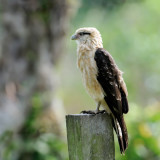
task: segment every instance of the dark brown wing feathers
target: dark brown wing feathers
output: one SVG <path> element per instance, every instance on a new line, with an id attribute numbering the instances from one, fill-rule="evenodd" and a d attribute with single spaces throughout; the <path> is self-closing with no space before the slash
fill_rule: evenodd
<path id="1" fill-rule="evenodd" d="M 111 55 L 106 51 L 102 48 L 99 48 L 95 53 L 95 60 L 97 65 L 98 71 L 97 79 L 102 87 L 104 92 L 104 98 L 110 109 L 115 119 L 114 122 L 114 128 L 120 126 L 122 134 L 122 138 L 120 135 L 119 131 L 115 130 L 117 133 L 118 139 L 120 146 L 121 153 L 124 153 L 128 145 L 128 135 L 127 130 L 123 116 L 123 113 L 127 113 L 129 109 L 128 104 L 127 98 L 126 94 L 118 80 L 119 72 L 120 72 L 113 59 Z"/>
<path id="2" fill-rule="evenodd" d="M 128 102 L 126 95 L 122 88 L 120 88 L 121 95 L 122 105 L 123 106 L 122 109 L 123 113 L 126 113 L 124 114 L 128 113 L 129 109 Z"/>

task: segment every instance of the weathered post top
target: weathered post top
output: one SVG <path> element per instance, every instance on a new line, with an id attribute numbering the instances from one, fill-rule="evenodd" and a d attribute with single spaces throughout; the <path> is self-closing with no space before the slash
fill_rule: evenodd
<path id="1" fill-rule="evenodd" d="M 112 123 L 111 116 L 106 113 L 104 114 L 95 114 L 97 115 L 89 114 L 81 114 L 67 115 L 66 118 L 67 132 L 68 146 L 69 156 L 69 160 L 114 160 L 115 158 L 115 154 L 114 139 Z"/>

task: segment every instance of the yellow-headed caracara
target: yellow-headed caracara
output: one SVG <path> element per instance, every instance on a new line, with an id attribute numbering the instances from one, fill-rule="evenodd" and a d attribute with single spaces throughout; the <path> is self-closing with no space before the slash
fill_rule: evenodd
<path id="1" fill-rule="evenodd" d="M 119 144 L 121 153 L 124 153 L 128 145 L 128 135 L 127 130 L 123 116 L 123 113 L 127 113 L 129 109 L 127 98 L 128 92 L 127 94 L 127 89 L 124 81 L 122 77 L 122 73 L 117 66 L 110 53 L 106 51 L 103 47 L 101 35 L 99 31 L 95 28 L 88 27 L 88 28 L 79 28 L 71 38 L 72 40 L 76 40 L 78 45 L 77 50 L 78 61 L 77 62 L 82 75 L 83 82 L 88 93 L 94 99 L 97 104 L 97 108 L 95 113 L 99 113 L 99 107 L 101 106 L 105 109 L 107 113 L 112 115 L 113 121 L 113 126 L 115 130 L 118 137 Z"/>

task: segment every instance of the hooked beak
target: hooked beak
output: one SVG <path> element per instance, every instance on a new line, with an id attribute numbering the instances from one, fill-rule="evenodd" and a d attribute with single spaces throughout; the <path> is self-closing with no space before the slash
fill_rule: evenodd
<path id="1" fill-rule="evenodd" d="M 77 35 L 72 35 L 71 38 L 71 40 L 76 40 L 78 38 Z"/>

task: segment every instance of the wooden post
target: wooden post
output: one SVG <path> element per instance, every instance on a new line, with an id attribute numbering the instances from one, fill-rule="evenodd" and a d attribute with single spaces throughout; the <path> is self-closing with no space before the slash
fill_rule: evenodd
<path id="1" fill-rule="evenodd" d="M 107 113 L 103 114 L 99 114 L 95 115 L 89 114 L 85 114 L 67 115 L 66 118 L 67 132 L 68 146 L 69 156 L 69 160 L 114 160 L 115 158 L 115 154 L 114 139 L 112 123 L 111 118 Z"/>

